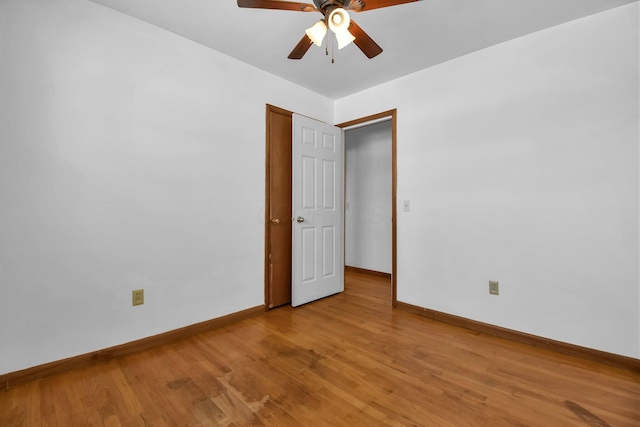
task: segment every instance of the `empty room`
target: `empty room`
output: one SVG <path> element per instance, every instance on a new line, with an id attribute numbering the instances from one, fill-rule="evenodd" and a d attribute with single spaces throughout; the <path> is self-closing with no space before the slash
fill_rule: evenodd
<path id="1" fill-rule="evenodd" d="M 0 426 L 578 426 L 640 426 L 640 238 L 639 1 L 631 0 L 241 0 L 0 0 Z"/>

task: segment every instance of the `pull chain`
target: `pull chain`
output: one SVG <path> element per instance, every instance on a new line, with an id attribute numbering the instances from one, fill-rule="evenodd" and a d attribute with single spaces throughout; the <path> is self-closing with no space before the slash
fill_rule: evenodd
<path id="1" fill-rule="evenodd" d="M 334 44 L 335 38 L 333 37 L 331 37 L 331 48 L 332 46 L 331 55 L 331 63 L 333 64 L 335 62 L 334 58 L 335 48 L 335 42 Z"/>
<path id="2" fill-rule="evenodd" d="M 335 63 L 334 55 L 335 49 L 335 44 L 334 42 L 335 40 L 330 31 L 327 32 L 327 37 L 325 38 L 326 42 L 325 51 L 325 55 L 328 56 L 329 54 L 329 44 L 331 44 L 331 64 Z"/>

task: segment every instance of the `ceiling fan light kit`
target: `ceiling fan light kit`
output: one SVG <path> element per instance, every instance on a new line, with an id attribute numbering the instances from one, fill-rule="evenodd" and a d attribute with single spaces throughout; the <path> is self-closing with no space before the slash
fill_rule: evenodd
<path id="1" fill-rule="evenodd" d="M 280 0 L 237 0 L 238 6 L 242 8 L 255 8 L 285 10 L 303 12 L 311 12 L 316 11 L 322 13 L 324 18 L 306 30 L 303 37 L 289 55 L 288 59 L 301 59 L 313 43 L 320 47 L 327 32 L 327 26 L 335 35 L 339 50 L 353 42 L 370 59 L 382 53 L 382 48 L 350 18 L 348 11 L 358 12 L 418 1 L 419 0 L 313 0 L 313 4 L 295 2 Z"/>

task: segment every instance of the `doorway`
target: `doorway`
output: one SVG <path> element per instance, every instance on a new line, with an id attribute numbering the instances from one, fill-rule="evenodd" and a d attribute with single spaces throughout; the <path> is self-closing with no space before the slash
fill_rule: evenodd
<path id="1" fill-rule="evenodd" d="M 396 195 L 397 181 L 397 162 L 396 158 L 397 154 L 397 111 L 394 109 L 336 125 L 341 128 L 349 135 L 350 130 L 377 125 L 384 122 L 388 122 L 390 129 L 391 140 L 385 142 L 390 143 L 391 159 L 390 172 L 391 184 L 391 199 L 390 203 L 391 207 L 390 211 L 391 219 L 391 239 L 390 243 L 391 249 L 390 269 L 391 277 L 391 304 L 395 309 L 397 298 L 397 232 L 396 221 L 397 199 Z M 389 219 L 382 211 L 378 212 L 370 210 L 377 207 L 369 205 L 360 215 L 368 216 L 369 228 L 370 232 L 375 227 L 374 223 L 378 220 L 385 221 Z M 386 262 L 379 258 L 375 260 L 376 256 L 372 255 L 370 263 L 361 265 L 381 265 Z M 377 267 L 371 268 L 376 272 L 389 269 L 388 264 L 382 268 Z M 349 144 L 348 138 L 345 138 L 345 147 Z M 367 270 L 372 270 L 366 267 L 360 269 Z M 354 207 L 350 204 L 348 210 Z M 347 211 L 348 216 L 353 212 Z M 381 272 L 386 275 L 386 271 Z"/>
<path id="2" fill-rule="evenodd" d="M 391 233 L 391 217 L 392 213 L 391 202 L 392 188 L 391 171 L 391 120 L 380 121 L 345 130 L 345 163 L 345 265 L 350 268 L 385 276 L 390 278 L 392 270 Z"/>
<path id="3" fill-rule="evenodd" d="M 292 163 L 292 120 L 293 112 L 270 105 L 266 105 L 266 164 L 265 203 L 265 308 L 270 309 L 291 302 L 292 217 L 291 213 Z M 396 307 L 396 109 L 337 125 L 342 130 L 386 120 L 391 120 L 391 153 L 392 157 L 391 174 L 392 186 L 391 203 L 391 269 L 392 305 Z"/>

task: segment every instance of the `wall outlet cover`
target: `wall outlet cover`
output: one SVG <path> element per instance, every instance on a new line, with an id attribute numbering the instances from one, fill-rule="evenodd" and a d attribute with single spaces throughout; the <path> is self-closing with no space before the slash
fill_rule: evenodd
<path id="1" fill-rule="evenodd" d="M 135 306 L 144 304 L 144 292 L 143 288 L 138 290 L 133 290 L 132 293 L 132 305 Z"/>
<path id="2" fill-rule="evenodd" d="M 492 295 L 499 295 L 499 282 L 497 281 L 489 281 L 489 293 Z"/>

